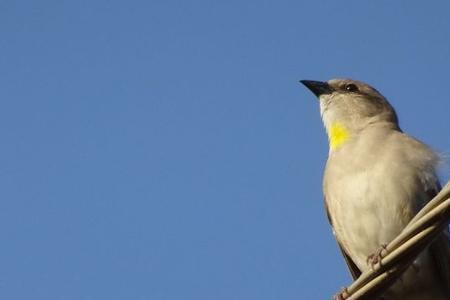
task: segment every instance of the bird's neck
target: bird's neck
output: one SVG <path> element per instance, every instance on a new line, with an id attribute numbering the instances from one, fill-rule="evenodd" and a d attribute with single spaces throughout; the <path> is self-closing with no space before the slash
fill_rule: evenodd
<path id="1" fill-rule="evenodd" d="M 397 123 L 389 121 L 376 121 L 372 120 L 372 122 L 365 122 L 359 126 L 352 126 L 353 124 L 346 123 L 337 121 L 331 122 L 327 127 L 327 131 L 329 142 L 329 146 L 331 152 L 340 148 L 351 141 L 352 139 L 356 138 L 361 134 L 367 130 L 369 130 L 372 128 L 384 128 L 384 129 L 401 131 Z"/>

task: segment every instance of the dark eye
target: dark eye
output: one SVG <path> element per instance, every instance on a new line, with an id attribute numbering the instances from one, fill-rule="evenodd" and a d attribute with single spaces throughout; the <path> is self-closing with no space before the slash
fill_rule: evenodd
<path id="1" fill-rule="evenodd" d="M 354 84 L 350 83 L 345 85 L 345 90 L 349 92 L 354 92 L 358 91 L 358 87 Z"/>

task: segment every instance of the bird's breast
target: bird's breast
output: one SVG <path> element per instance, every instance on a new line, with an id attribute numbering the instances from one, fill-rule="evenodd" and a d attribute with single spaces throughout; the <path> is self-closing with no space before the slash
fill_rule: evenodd
<path id="1" fill-rule="evenodd" d="M 390 170 L 384 170 L 384 165 L 370 164 L 366 167 L 346 165 L 344 172 L 329 169 L 324 181 L 324 192 L 331 221 L 333 225 L 336 237 L 347 252 L 361 270 L 367 269 L 366 257 L 373 253 L 382 245 L 388 243 L 400 233 L 414 215 L 417 209 L 416 200 L 412 198 L 401 179 L 388 175 Z"/>

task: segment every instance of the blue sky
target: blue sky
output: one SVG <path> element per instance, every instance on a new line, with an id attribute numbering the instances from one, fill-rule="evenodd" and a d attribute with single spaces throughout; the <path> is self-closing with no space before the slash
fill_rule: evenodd
<path id="1" fill-rule="evenodd" d="M 449 1 L 436 1 L 431 5 L 416 1 L 198 1 L 5 1 L 0 4 L 0 100 L 0 191 L 0 295 L 1 299 L 149 299 L 153 300 L 226 299 L 327 299 L 351 280 L 336 247 L 322 206 L 321 177 L 328 149 L 315 97 L 297 82 L 301 79 L 325 80 L 336 77 L 349 77 L 369 82 L 388 97 L 397 110 L 403 129 L 443 153 L 450 153 L 450 139 L 448 134 L 450 49 Z M 447 180 L 449 171 L 443 168 L 442 177 Z"/>

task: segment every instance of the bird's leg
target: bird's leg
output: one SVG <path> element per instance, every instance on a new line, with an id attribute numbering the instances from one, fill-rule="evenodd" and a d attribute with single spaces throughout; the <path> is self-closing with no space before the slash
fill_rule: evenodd
<path id="1" fill-rule="evenodd" d="M 348 296 L 348 292 L 346 287 L 343 287 L 340 292 L 339 292 L 333 296 L 333 300 L 345 300 Z"/>
<path id="2" fill-rule="evenodd" d="M 381 264 L 382 255 L 384 251 L 387 251 L 387 244 L 382 244 L 374 253 L 369 255 L 367 258 L 366 262 L 373 270 L 375 266 L 377 263 Z"/>

